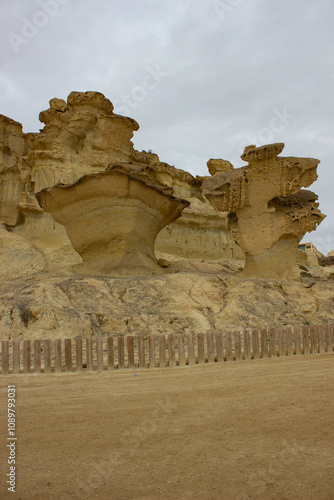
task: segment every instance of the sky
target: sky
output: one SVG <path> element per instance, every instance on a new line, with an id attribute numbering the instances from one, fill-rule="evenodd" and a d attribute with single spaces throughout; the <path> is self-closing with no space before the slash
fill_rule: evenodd
<path id="1" fill-rule="evenodd" d="M 50 99 L 54 97 L 65 99 L 71 91 L 100 91 L 113 102 L 116 113 L 134 118 L 141 126 L 132 139 L 136 150 L 151 150 L 159 155 L 161 160 L 196 175 L 208 175 L 206 164 L 210 158 L 224 158 L 237 167 L 245 165 L 240 158 L 245 146 L 285 142 L 284 156 L 312 157 L 319 159 L 318 180 L 309 188 L 319 195 L 320 209 L 327 216 L 315 232 L 306 235 L 303 241 L 312 241 L 323 254 L 334 248 L 334 214 L 332 153 L 334 133 L 334 29 L 334 0 L 49 0 L 0 0 L 0 113 L 22 123 L 24 132 L 34 132 L 43 127 L 38 118 L 40 111 L 48 108 Z"/>

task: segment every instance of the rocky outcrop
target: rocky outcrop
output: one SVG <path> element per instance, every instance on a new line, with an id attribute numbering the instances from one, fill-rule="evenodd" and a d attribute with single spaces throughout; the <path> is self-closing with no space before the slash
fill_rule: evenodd
<path id="1" fill-rule="evenodd" d="M 71 184 L 86 174 L 99 172 L 104 170 L 112 163 L 122 161 L 131 161 L 134 149 L 131 140 L 134 131 L 140 127 L 135 120 L 115 114 L 112 103 L 99 92 L 72 92 L 68 97 L 67 102 L 60 99 L 52 99 L 48 110 L 41 112 L 39 118 L 46 125 L 41 132 L 26 134 L 26 141 L 32 151 L 28 159 L 31 170 L 31 179 L 34 184 L 35 192 L 60 183 Z"/>
<path id="2" fill-rule="evenodd" d="M 298 244 L 306 232 L 314 230 L 324 217 L 318 208 L 317 197 L 313 192 L 299 189 L 303 187 L 307 187 L 317 179 L 316 171 L 319 160 L 310 158 L 278 157 L 285 145 L 281 143 L 260 147 L 248 146 L 241 158 L 249 164 L 241 168 L 216 173 L 213 177 L 205 179 L 203 183 L 203 192 L 217 210 L 224 212 L 229 211 L 228 221 L 231 237 L 245 253 L 246 257 L 244 275 L 248 277 L 267 278 L 300 279 L 297 264 L 297 252 Z"/>
<path id="3" fill-rule="evenodd" d="M 214 210 L 207 200 L 200 200 L 197 198 L 188 198 L 191 204 L 182 212 L 182 216 L 173 223 L 165 227 L 159 234 L 157 238 L 155 248 L 158 254 L 162 253 L 181 257 L 189 259 L 198 259 L 207 261 L 212 260 L 235 259 L 242 261 L 244 260 L 244 252 L 230 239 L 227 223 L 227 213 L 223 214 Z"/>
<path id="4" fill-rule="evenodd" d="M 55 221 L 65 226 L 69 238 L 74 248 L 83 259 L 83 263 L 77 269 L 80 273 L 94 275 L 137 275 L 162 273 L 154 254 L 154 244 L 157 235 L 162 228 L 179 217 L 183 208 L 189 206 L 189 202 L 173 196 L 173 190 L 160 183 L 153 175 L 139 164 L 121 164 L 112 166 L 103 173 L 92 174 L 81 177 L 76 183 L 68 185 L 60 184 L 51 188 L 46 188 L 35 195 L 45 211 L 50 212 Z"/>
<path id="5" fill-rule="evenodd" d="M 212 159 L 208 160 L 207 165 L 209 172 L 211 176 L 215 175 L 217 173 L 230 171 L 234 169 L 233 165 L 228 161 L 221 159 Z"/>
<path id="6" fill-rule="evenodd" d="M 280 279 L 297 277 L 295 254 L 298 239 L 305 229 L 310 230 L 322 220 L 314 193 L 299 190 L 315 181 L 317 160 L 279 157 L 283 144 L 260 148 L 246 148 L 244 157 L 250 164 L 238 170 L 224 160 L 209 160 L 208 167 L 212 177 L 200 178 L 161 162 L 156 154 L 134 151 L 130 138 L 139 125 L 133 120 L 115 115 L 111 103 L 101 93 L 71 93 L 67 101 L 52 99 L 48 110 L 40 115 L 45 128 L 39 134 L 23 134 L 21 125 L 5 117 L 0 118 L 0 223 L 0 338 L 59 338 L 98 335 L 192 333 L 329 322 L 333 321 L 333 273 L 331 267 L 306 269 L 308 262 L 300 251 L 304 282 L 294 283 Z M 160 229 L 154 250 L 165 257 L 163 276 L 145 276 L 162 273 L 153 250 L 154 238 Z M 241 246 L 247 253 L 246 276 L 242 274 L 242 263 L 232 259 L 244 256 Z M 58 222 L 38 204 L 35 194 L 43 187 L 39 200 Z M 72 245 L 62 224 L 67 226 Z"/>
<path id="7" fill-rule="evenodd" d="M 25 159 L 29 153 L 29 149 L 24 140 L 25 134 L 23 133 L 21 124 L 5 116 L 0 115 L 0 221 L 6 225 L 12 227 L 20 223 L 22 218 L 18 205 L 21 200 L 21 194 L 30 188 L 27 176 L 29 169 Z"/>
<path id="8" fill-rule="evenodd" d="M 244 252 L 230 239 L 227 223 L 227 213 L 220 213 L 216 211 L 202 193 L 201 188 L 203 178 L 197 177 L 195 178 L 189 173 L 160 162 L 154 165 L 154 171 L 156 176 L 160 181 L 173 188 L 175 195 L 184 198 L 190 202 L 190 206 L 183 211 L 181 217 L 171 224 L 165 227 L 159 234 L 157 238 L 155 248 L 158 254 L 166 254 L 190 259 L 211 260 L 233 259 L 244 260 Z"/>
<path id="9" fill-rule="evenodd" d="M 25 277 L 26 278 L 32 275 L 40 273 L 46 270 L 46 263 L 42 253 L 30 242 L 26 239 L 10 233 L 2 225 L 0 228 L 0 248 L 1 252 L 0 257 L 0 280 L 8 280 Z"/>
<path id="10" fill-rule="evenodd" d="M 59 184 L 72 184 L 84 175 L 102 172 L 111 165 L 122 163 L 141 164 L 147 173 L 152 172 L 157 181 L 173 189 L 176 196 L 188 200 L 190 205 L 176 222 L 168 225 L 159 233 L 156 243 L 157 253 L 199 259 L 243 258 L 243 253 L 230 238 L 227 227 L 227 214 L 218 214 L 202 194 L 200 188 L 201 181 L 190 174 L 160 161 L 158 155 L 144 151 L 140 152 L 135 150 L 131 141 L 133 134 L 140 127 L 135 120 L 115 114 L 112 103 L 102 94 L 97 92 L 71 92 L 66 101 L 58 98 L 50 99 L 50 108 L 40 113 L 40 120 L 45 126 L 40 132 L 24 134 L 21 125 L 3 116 L 0 128 L 0 146 L 3 151 L 0 168 L 0 186 L 1 194 L 0 219 L 12 232 L 30 241 L 40 249 L 53 249 L 56 254 L 59 248 L 69 248 L 70 243 L 63 226 L 53 220 L 38 204 L 35 195 L 38 191 Z"/>
<path id="11" fill-rule="evenodd" d="M 319 263 L 318 258 L 315 252 L 311 251 L 312 252 L 306 252 L 302 250 L 298 249 L 297 254 L 297 264 L 299 264 L 311 269 L 311 268 L 318 267 Z"/>
<path id="12" fill-rule="evenodd" d="M 110 163 L 122 160 L 130 161 L 134 149 L 131 140 L 133 132 L 140 127 L 134 120 L 113 113 L 113 105 L 103 94 L 96 92 L 72 92 L 68 97 L 67 101 L 55 98 L 50 100 L 50 108 L 40 113 L 40 121 L 46 125 L 39 133 L 29 133 L 25 135 L 25 141 L 31 151 L 26 160 L 30 168 L 29 181 L 33 189 L 26 193 L 22 193 L 20 205 L 20 210 L 24 217 L 24 225 L 16 229 L 18 233 L 42 247 L 61 246 L 68 242 L 66 234 L 62 226 L 55 223 L 49 214 L 43 212 L 36 200 L 35 194 L 43 189 L 60 183 L 67 184 L 73 183 L 86 174 L 99 172 L 105 170 Z"/>
<path id="13" fill-rule="evenodd" d="M 77 275 L 67 276 L 60 272 L 54 276 L 36 275 L 2 282 L 0 296 L 0 339 L 20 337 L 27 338 L 48 338 L 89 337 L 93 335 L 139 335 L 181 333 L 201 333 L 221 331 L 225 332 L 246 328 L 262 328 L 276 326 L 333 323 L 333 290 L 334 282 L 330 268 L 320 268 L 316 275 L 303 279 L 302 283 L 279 280 L 255 280 L 242 278 L 236 261 L 221 263 L 184 260 L 172 263 L 164 276 L 144 276 L 140 278 L 121 278 L 81 276 Z"/>
<path id="14" fill-rule="evenodd" d="M 320 257 L 319 260 L 319 265 L 323 267 L 328 266 L 334 266 L 334 255 L 325 255 L 327 256 Z"/>

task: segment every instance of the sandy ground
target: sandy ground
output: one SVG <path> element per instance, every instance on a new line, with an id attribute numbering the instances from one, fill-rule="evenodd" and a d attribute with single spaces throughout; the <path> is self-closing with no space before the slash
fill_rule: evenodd
<path id="1" fill-rule="evenodd" d="M 25 500 L 60 499 L 198 499 L 334 499 L 334 354 L 226 363 L 182 368 L 83 374 L 20 375 L 0 376 L 1 418 L 0 460 L 1 499 Z M 5 482 L 8 473 L 6 435 L 7 384 L 16 384 L 17 439 L 16 456 L 17 476 L 16 493 L 7 492 Z"/>

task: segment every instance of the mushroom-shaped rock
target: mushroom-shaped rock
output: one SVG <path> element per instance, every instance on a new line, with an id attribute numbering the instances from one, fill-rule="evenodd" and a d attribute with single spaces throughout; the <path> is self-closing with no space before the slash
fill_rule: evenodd
<path id="1" fill-rule="evenodd" d="M 299 189 L 311 185 L 317 178 L 316 170 L 319 160 L 308 158 L 282 157 L 277 156 L 284 148 L 283 142 L 259 147 L 247 146 L 241 158 L 249 162 L 247 166 L 233 170 L 218 173 L 203 181 L 202 190 L 217 211 L 229 211 L 228 224 L 231 236 L 245 253 L 246 257 L 244 272 L 244 276 L 259 278 L 300 279 L 297 263 L 298 243 L 307 232 L 313 231 L 325 217 L 318 208 L 317 197 L 313 192 Z"/>
<path id="2" fill-rule="evenodd" d="M 73 246 L 83 259 L 83 263 L 76 269 L 81 273 L 93 275 L 134 275 L 159 274 L 163 272 L 154 255 L 154 244 L 157 235 L 162 228 L 179 217 L 183 209 L 189 205 L 188 201 L 172 196 L 172 190 L 147 178 L 133 165 L 118 165 L 117 168 L 111 168 L 104 172 L 85 175 L 72 185 L 58 185 L 43 190 L 36 194 L 38 201 L 42 208 L 51 214 L 55 221 L 64 225 Z"/>

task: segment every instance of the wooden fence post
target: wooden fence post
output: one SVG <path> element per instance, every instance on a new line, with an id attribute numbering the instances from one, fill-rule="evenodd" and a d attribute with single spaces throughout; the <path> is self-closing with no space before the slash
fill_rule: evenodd
<path id="1" fill-rule="evenodd" d="M 278 355 L 281 357 L 286 355 L 285 339 L 285 335 L 284 328 L 280 327 L 277 329 L 278 337 Z"/>
<path id="2" fill-rule="evenodd" d="M 124 356 L 124 337 L 118 337 L 118 368 L 120 369 L 124 369 L 125 365 Z"/>
<path id="3" fill-rule="evenodd" d="M 72 351 L 71 353 L 72 348 L 72 344 L 71 339 L 65 339 L 64 343 L 65 345 L 65 371 L 67 372 L 71 372 L 72 370 Z"/>
<path id="4" fill-rule="evenodd" d="M 324 353 L 325 351 L 325 329 L 323 325 L 318 325 L 317 328 L 318 339 L 319 353 Z"/>
<path id="5" fill-rule="evenodd" d="M 253 329 L 252 332 L 252 337 L 253 353 L 253 357 L 254 359 L 258 359 L 260 358 L 259 343 L 259 333 L 257 329 Z"/>
<path id="6" fill-rule="evenodd" d="M 9 374 L 9 341 L 2 341 L 2 362 L 1 373 L 4 374 Z"/>
<path id="7" fill-rule="evenodd" d="M 96 338 L 96 347 L 97 365 L 97 371 L 103 371 L 103 341 L 101 337 L 97 337 L 99 338 Z"/>
<path id="8" fill-rule="evenodd" d="M 113 337 L 108 337 L 107 342 L 107 346 L 108 364 L 108 369 L 110 370 L 114 370 L 115 367 L 114 362 L 114 346 Z"/>
<path id="9" fill-rule="evenodd" d="M 31 341 L 29 340 L 24 340 L 23 343 L 23 373 L 30 373 L 31 369 Z"/>
<path id="10" fill-rule="evenodd" d="M 194 342 L 193 339 L 193 333 L 189 333 L 187 336 L 188 357 L 188 364 L 191 365 L 195 364 Z"/>
<path id="11" fill-rule="evenodd" d="M 155 336 L 153 335 L 149 335 L 149 368 L 155 368 Z"/>
<path id="12" fill-rule="evenodd" d="M 83 343 L 82 338 L 76 338 L 76 349 L 75 353 L 76 363 L 76 371 L 82 371 L 83 369 Z"/>
<path id="13" fill-rule="evenodd" d="M 62 370 L 62 343 L 61 339 L 56 339 L 55 342 L 55 372 L 61 372 Z"/>
<path id="14" fill-rule="evenodd" d="M 36 373 L 40 373 L 41 371 L 41 341 L 39 340 L 34 340 L 34 372 Z"/>
<path id="15" fill-rule="evenodd" d="M 24 340 L 23 343 L 23 373 L 30 373 L 31 369 L 31 341 L 29 340 Z"/>
<path id="16" fill-rule="evenodd" d="M 221 331 L 217 331 L 219 332 L 216 332 L 216 338 L 217 356 L 217 361 L 219 362 L 224 361 L 224 354 L 223 339 L 223 335 Z"/>
<path id="17" fill-rule="evenodd" d="M 168 342 L 169 360 L 169 367 L 174 367 L 175 365 L 175 339 L 174 334 L 169 334 L 168 337 Z"/>
<path id="18" fill-rule="evenodd" d="M 127 344 L 128 362 L 128 366 L 129 368 L 133 368 L 135 367 L 134 354 L 134 337 L 132 336 L 127 336 Z"/>
<path id="19" fill-rule="evenodd" d="M 144 337 L 141 335 L 140 335 L 136 338 L 138 338 L 138 350 L 139 364 L 139 368 L 145 368 L 145 356 Z"/>
<path id="20" fill-rule="evenodd" d="M 202 333 L 198 333 L 197 336 L 198 357 L 198 363 L 200 364 L 205 363 L 205 359 L 204 342 L 204 334 Z"/>
<path id="21" fill-rule="evenodd" d="M 235 342 L 235 360 L 238 361 L 242 359 L 241 344 L 241 338 L 240 331 L 236 331 L 234 334 Z"/>
<path id="22" fill-rule="evenodd" d="M 18 339 L 14 339 L 13 342 L 13 374 L 19 374 L 20 372 L 20 340 Z"/>
<path id="23" fill-rule="evenodd" d="M 51 359 L 52 361 L 51 352 L 51 340 L 49 339 L 45 340 L 44 341 L 44 373 L 51 373 Z"/>
<path id="24" fill-rule="evenodd" d="M 294 335 L 295 353 L 296 355 L 300 355 L 302 353 L 301 342 L 301 329 L 299 326 L 295 326 L 293 327 Z"/>
<path id="25" fill-rule="evenodd" d="M 304 325 L 303 327 L 302 325 L 302 329 L 303 347 L 303 355 L 310 354 L 310 350 L 309 335 L 309 327 Z"/>
<path id="26" fill-rule="evenodd" d="M 159 368 L 166 367 L 166 342 L 165 335 L 163 334 L 161 335 L 159 335 Z"/>
<path id="27" fill-rule="evenodd" d="M 178 354 L 179 366 L 185 366 L 185 359 L 184 340 L 184 334 L 178 334 Z"/>
<path id="28" fill-rule="evenodd" d="M 317 326 L 313 325 L 311 325 L 310 330 L 311 349 L 311 351 L 312 355 L 313 354 L 318 352 L 318 344 L 317 340 L 318 340 L 317 330 Z"/>
<path id="29" fill-rule="evenodd" d="M 86 338 L 86 367 L 88 371 L 92 371 L 94 366 L 93 363 L 93 347 L 92 338 Z"/>
<path id="30" fill-rule="evenodd" d="M 269 356 L 268 347 L 268 336 L 267 334 L 268 332 L 266 328 L 260 330 L 261 346 L 261 358 L 267 358 L 271 356 Z"/>
<path id="31" fill-rule="evenodd" d="M 214 332 L 210 331 L 206 333 L 207 339 L 207 347 L 208 359 L 208 363 L 211 363 L 215 361 L 215 357 L 214 342 L 213 333 Z"/>
<path id="32" fill-rule="evenodd" d="M 325 352 L 331 352 L 330 347 L 331 343 L 330 342 L 330 331 L 329 326 L 330 325 L 326 324 L 324 326 L 324 344 Z"/>
<path id="33" fill-rule="evenodd" d="M 232 339 L 231 337 L 232 335 L 230 331 L 226 332 L 225 333 L 225 345 L 226 357 L 226 361 L 228 361 L 232 360 Z"/>
<path id="34" fill-rule="evenodd" d="M 272 327 L 272 328 L 269 329 L 269 343 L 270 347 L 269 354 L 270 352 L 270 357 L 275 357 L 278 353 L 277 354 L 276 341 L 276 329 Z"/>
<path id="35" fill-rule="evenodd" d="M 243 334 L 244 340 L 244 359 L 247 360 L 251 359 L 250 340 L 250 334 L 249 330 L 244 330 Z"/>
<path id="36" fill-rule="evenodd" d="M 292 335 L 292 328 L 289 326 L 285 328 L 286 338 L 286 343 L 287 355 L 293 355 L 294 353 Z"/>

